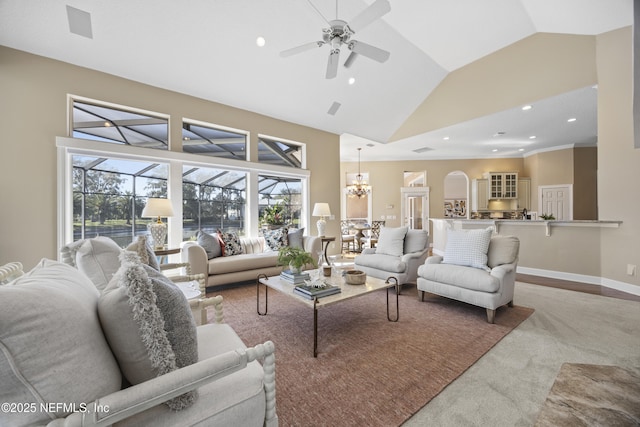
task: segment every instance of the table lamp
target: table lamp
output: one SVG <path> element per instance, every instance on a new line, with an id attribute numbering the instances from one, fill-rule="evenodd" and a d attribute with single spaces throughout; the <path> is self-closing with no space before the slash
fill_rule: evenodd
<path id="1" fill-rule="evenodd" d="M 170 200 L 161 198 L 148 198 L 141 215 L 143 217 L 157 217 L 157 222 L 150 222 L 147 227 L 152 237 L 154 249 L 160 249 L 164 248 L 164 244 L 167 234 L 167 225 L 161 221 L 161 217 L 170 217 L 174 215 L 173 208 Z"/>
<path id="2" fill-rule="evenodd" d="M 320 218 L 317 223 L 318 236 L 322 237 L 325 236 L 326 223 L 325 218 L 331 216 L 330 208 L 328 203 L 315 203 L 313 211 L 311 216 L 319 216 Z"/>

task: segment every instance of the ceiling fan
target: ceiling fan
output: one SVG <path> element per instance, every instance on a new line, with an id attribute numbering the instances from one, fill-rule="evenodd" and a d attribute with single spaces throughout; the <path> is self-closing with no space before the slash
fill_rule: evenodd
<path id="1" fill-rule="evenodd" d="M 312 42 L 296 47 L 282 51 L 279 56 L 287 57 L 328 44 L 331 48 L 326 71 L 326 78 L 331 79 L 337 76 L 340 47 L 345 44 L 351 52 L 344 64 L 346 68 L 350 67 L 357 56 L 362 55 L 382 63 L 388 60 L 390 53 L 384 50 L 357 40 L 352 40 L 350 37 L 387 13 L 391 10 L 388 0 L 377 0 L 348 23 L 337 18 L 337 0 L 336 1 L 336 19 L 329 21 L 310 3 L 330 26 L 322 30 L 322 40 Z"/>

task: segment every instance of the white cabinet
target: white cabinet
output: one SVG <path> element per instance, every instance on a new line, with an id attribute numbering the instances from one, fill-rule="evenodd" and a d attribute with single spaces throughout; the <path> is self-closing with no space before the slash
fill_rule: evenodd
<path id="1" fill-rule="evenodd" d="M 518 199 L 517 197 L 518 204 L 517 208 L 521 211 L 526 208 L 529 212 L 531 209 L 531 182 L 530 178 L 522 178 L 518 180 Z"/>
<path id="2" fill-rule="evenodd" d="M 490 172 L 487 176 L 489 183 L 489 199 L 517 199 L 518 187 L 518 174 L 514 172 Z"/>
<path id="3" fill-rule="evenodd" d="M 472 179 L 472 211 L 484 211 L 488 210 L 488 179 Z"/>

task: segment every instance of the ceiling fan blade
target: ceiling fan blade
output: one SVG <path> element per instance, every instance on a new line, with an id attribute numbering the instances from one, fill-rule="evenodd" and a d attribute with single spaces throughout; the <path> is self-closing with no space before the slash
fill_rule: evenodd
<path id="1" fill-rule="evenodd" d="M 348 55 L 346 62 L 345 60 L 344 66 L 345 68 L 349 68 L 353 63 L 357 57 L 358 55 L 356 52 L 352 51 L 351 50 L 349 57 Z"/>
<path id="2" fill-rule="evenodd" d="M 316 42 L 312 42 L 299 46 L 282 51 L 280 54 L 281 57 L 288 57 L 311 49 L 320 47 L 326 43 L 323 41 L 318 41 Z"/>
<path id="3" fill-rule="evenodd" d="M 339 56 L 340 51 L 337 49 L 332 50 L 328 60 L 326 75 L 326 79 L 332 79 L 336 77 L 338 68 Z"/>
<path id="4" fill-rule="evenodd" d="M 348 26 L 352 32 L 356 33 L 387 13 L 391 10 L 390 3 L 386 0 L 377 0 L 349 22 Z"/>
<path id="5" fill-rule="evenodd" d="M 349 44 L 349 48 L 355 53 L 363 55 L 381 63 L 386 62 L 390 56 L 389 52 L 384 50 L 365 43 L 360 41 L 352 40 Z"/>

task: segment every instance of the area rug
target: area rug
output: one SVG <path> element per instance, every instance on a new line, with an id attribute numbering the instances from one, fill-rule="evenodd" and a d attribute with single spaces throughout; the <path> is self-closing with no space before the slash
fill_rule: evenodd
<path id="1" fill-rule="evenodd" d="M 575 427 L 598 426 L 640 426 L 640 369 L 633 370 L 615 366 L 564 363 L 543 406 L 536 422 L 536 427 L 558 426 Z"/>
<path id="2" fill-rule="evenodd" d="M 268 314 L 260 317 L 256 312 L 256 286 L 243 286 L 216 292 L 224 296 L 224 318 L 249 347 L 268 340 L 274 341 L 276 352 L 276 388 L 277 410 L 281 426 L 398 426 L 426 404 L 532 313 L 532 309 L 518 306 L 497 309 L 495 324 L 487 324 L 485 309 L 434 296 L 419 302 L 415 286 L 404 288 L 399 298 L 400 316 L 397 323 L 387 321 L 385 289 L 380 291 L 320 309 L 318 313 L 318 358 L 313 358 L 313 310 L 290 297 L 271 290 L 268 295 Z M 393 312 L 395 308 L 395 295 L 389 294 Z"/>

